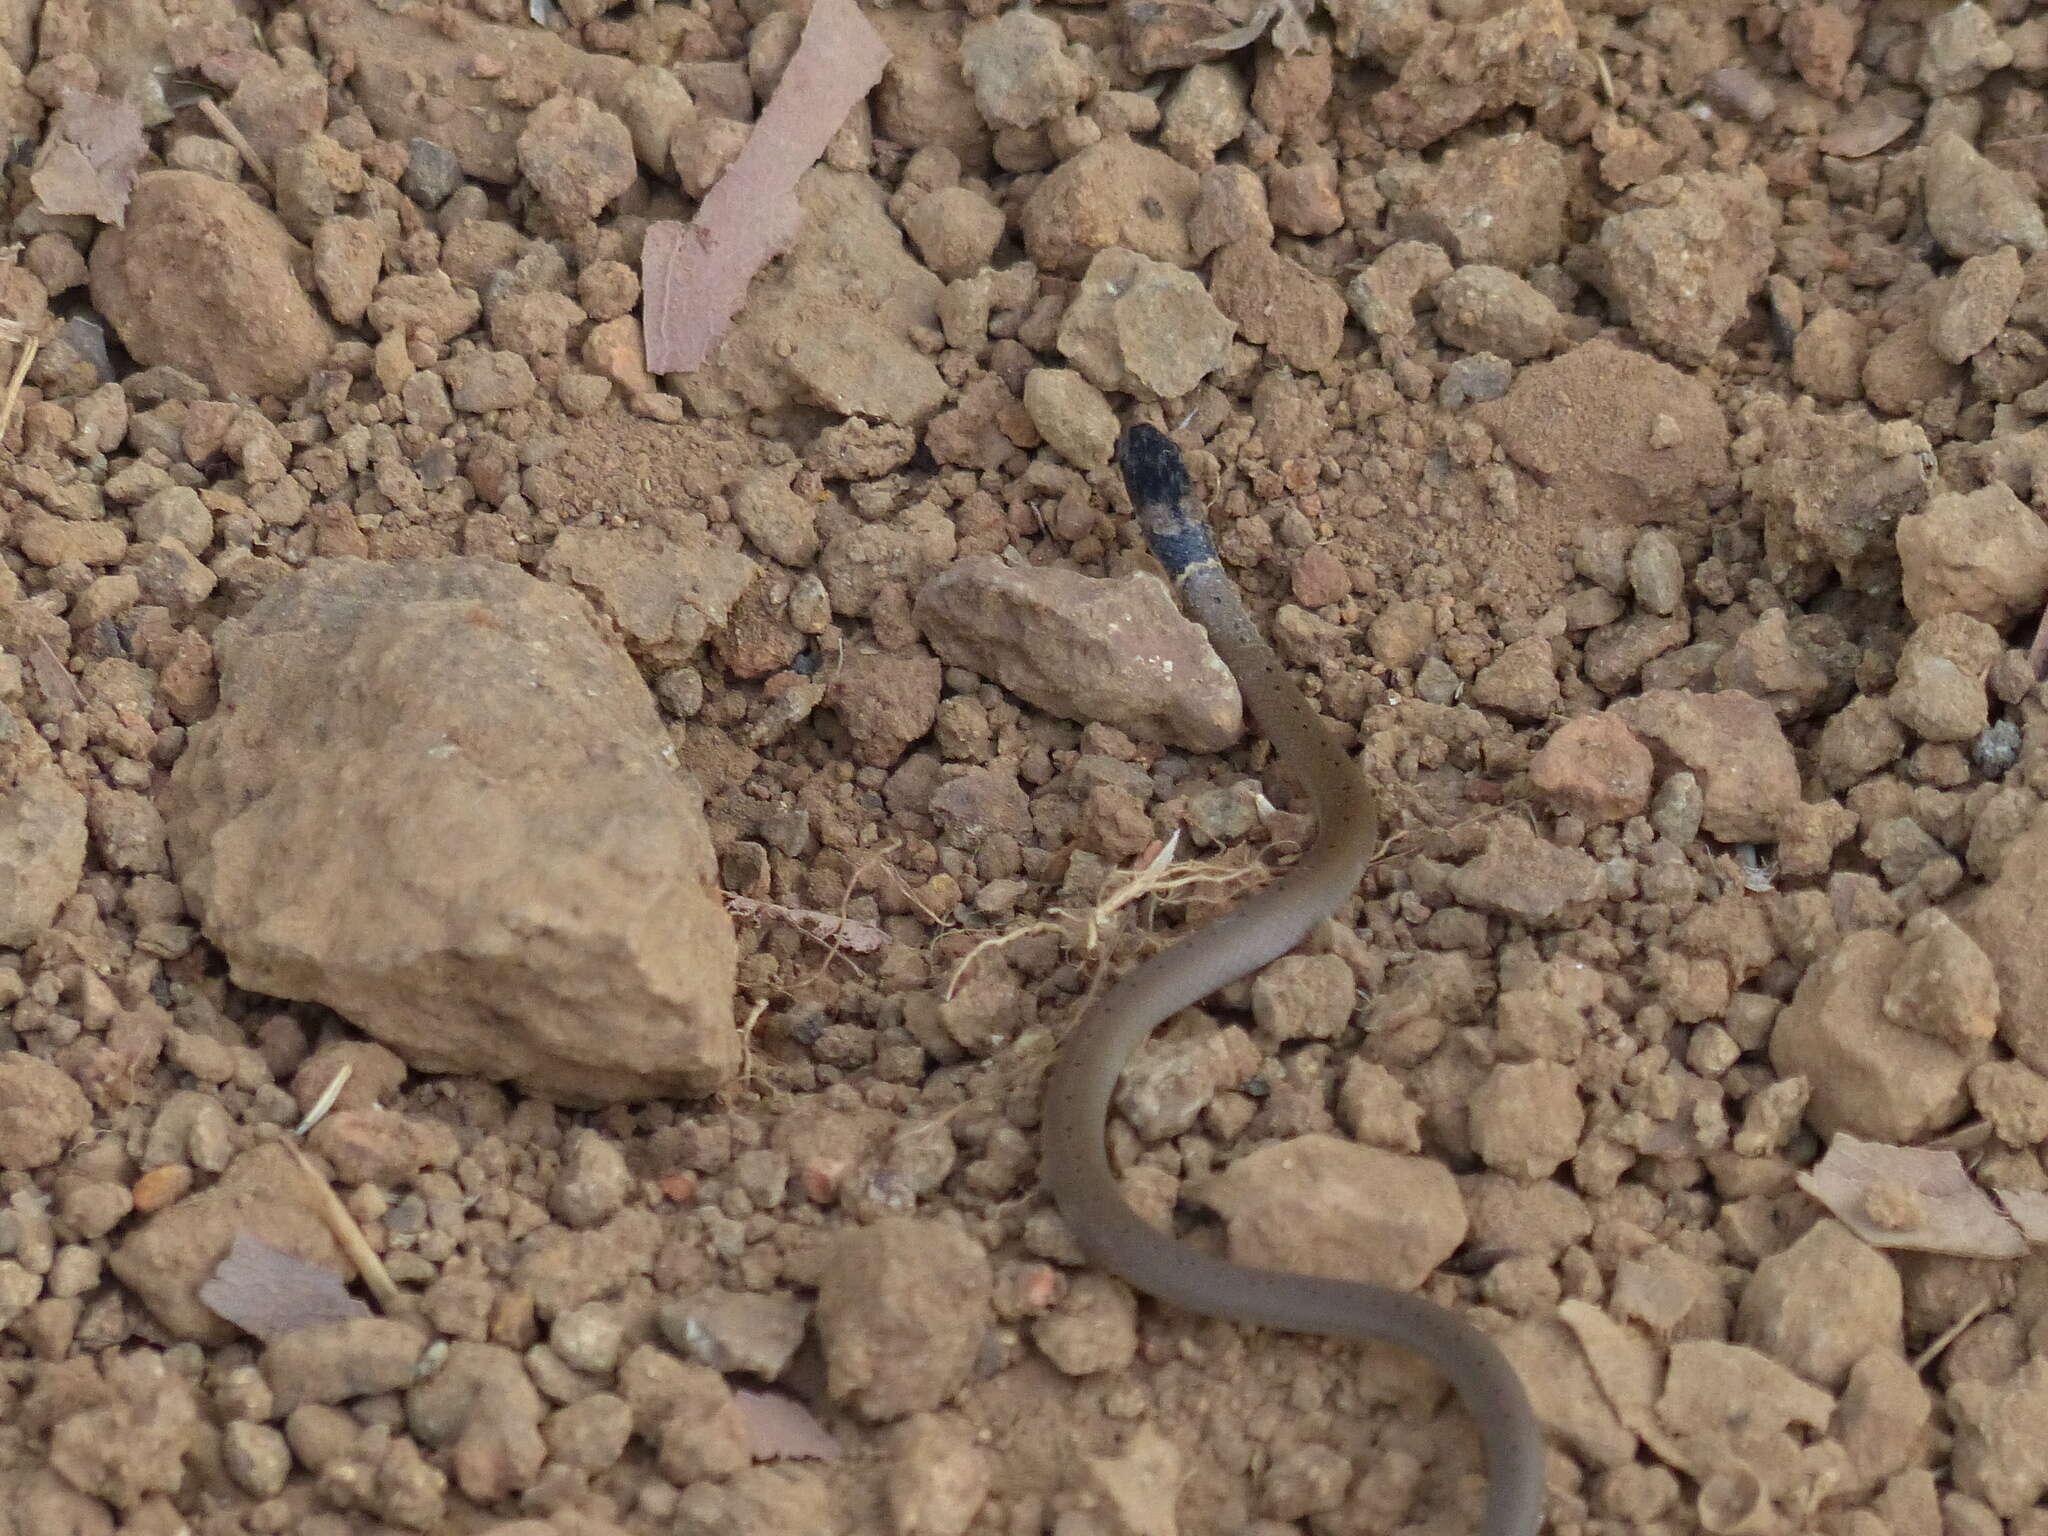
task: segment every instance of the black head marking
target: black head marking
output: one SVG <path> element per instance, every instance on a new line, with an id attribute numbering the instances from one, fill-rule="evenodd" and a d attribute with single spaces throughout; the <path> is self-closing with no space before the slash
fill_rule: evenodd
<path id="1" fill-rule="evenodd" d="M 1179 450 L 1165 433 L 1148 424 L 1140 423 L 1127 428 L 1121 436 L 1116 449 L 1116 460 L 1133 503 L 1139 506 L 1177 503 L 1186 494 L 1188 486 L 1186 466 Z"/>

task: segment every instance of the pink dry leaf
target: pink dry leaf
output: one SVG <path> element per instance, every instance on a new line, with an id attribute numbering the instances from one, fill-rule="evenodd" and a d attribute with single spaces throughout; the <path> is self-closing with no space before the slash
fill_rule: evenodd
<path id="1" fill-rule="evenodd" d="M 736 1404 L 745 1423 L 753 1460 L 760 1461 L 791 1459 L 837 1460 L 843 1453 L 842 1447 L 799 1400 L 780 1394 L 741 1389 L 734 1392 Z"/>
<path id="2" fill-rule="evenodd" d="M 1994 1188 L 1992 1193 L 2007 1215 L 2017 1226 L 2030 1245 L 2048 1243 L 2048 1193 L 2032 1190 Z"/>
<path id="3" fill-rule="evenodd" d="M 1838 1131 L 1821 1161 L 1798 1178 L 1798 1185 L 1871 1246 L 1917 1250 L 1967 1257 L 2014 1258 L 2026 1252 L 2027 1241 L 1970 1177 L 1957 1153 L 1868 1142 Z"/>
<path id="4" fill-rule="evenodd" d="M 878 82 L 889 59 L 888 47 L 851 0 L 816 0 L 797 48 L 739 156 L 705 197 L 690 225 L 665 220 L 648 227 L 643 246 L 643 325 L 645 366 L 655 374 L 695 371 L 707 361 L 732 324 L 755 273 L 793 241 L 802 220 L 795 189 L 801 176 L 821 155 L 850 112 Z"/>
<path id="5" fill-rule="evenodd" d="M 371 1316 L 368 1306 L 348 1292 L 342 1279 L 331 1271 L 288 1254 L 245 1231 L 236 1232 L 230 1250 L 199 1289 L 200 1299 L 217 1314 L 266 1342 L 294 1331 L 319 1324 Z"/>
<path id="6" fill-rule="evenodd" d="M 121 100 L 73 90 L 65 92 L 29 179 L 42 211 L 52 215 L 88 214 L 106 224 L 122 225 L 138 167 L 147 152 L 141 119 L 135 108 Z"/>
<path id="7" fill-rule="evenodd" d="M 886 930 L 864 922 L 810 909 L 794 908 L 755 898 L 729 895 L 725 901 L 732 915 L 762 921 L 781 921 L 830 947 L 862 954 L 872 953 L 889 942 Z"/>

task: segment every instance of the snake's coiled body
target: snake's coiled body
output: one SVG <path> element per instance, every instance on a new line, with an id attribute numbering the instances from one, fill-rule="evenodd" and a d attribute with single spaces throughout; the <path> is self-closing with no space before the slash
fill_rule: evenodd
<path id="1" fill-rule="evenodd" d="M 1544 1515 L 1543 1441 L 1522 1383 L 1489 1337 L 1430 1300 L 1391 1288 L 1254 1268 L 1191 1249 L 1143 1222 L 1125 1201 L 1107 1158 L 1104 1134 L 1114 1088 L 1133 1050 L 1171 1015 L 1287 953 L 1357 888 L 1379 838 L 1378 798 L 1264 639 L 1215 555 L 1203 514 L 1189 496 L 1185 467 L 1172 443 L 1154 428 L 1136 425 L 1121 438 L 1116 455 L 1148 542 L 1238 684 L 1265 736 L 1309 789 L 1318 822 L 1313 842 L 1289 872 L 1226 916 L 1149 960 L 1103 995 L 1068 1036 L 1050 1076 L 1043 1116 L 1044 1174 L 1063 1217 L 1089 1258 L 1144 1293 L 1197 1313 L 1291 1331 L 1389 1340 L 1421 1353 L 1449 1379 L 1480 1430 L 1490 1475 L 1482 1536 L 1535 1536 Z"/>

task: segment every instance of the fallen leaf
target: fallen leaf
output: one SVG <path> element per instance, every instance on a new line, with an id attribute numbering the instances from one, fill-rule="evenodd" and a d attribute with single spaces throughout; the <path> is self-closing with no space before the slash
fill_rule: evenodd
<path id="1" fill-rule="evenodd" d="M 1558 1318 L 1576 1337 L 1595 1382 L 1622 1425 L 1645 1442 L 1652 1452 L 1668 1464 L 1696 1475 L 1700 1463 L 1697 1454 L 1685 1441 L 1668 1432 L 1654 1409 L 1663 1388 L 1664 1363 L 1659 1351 L 1638 1330 L 1615 1321 L 1599 1308 L 1574 1298 L 1559 1303 Z"/>
<path id="2" fill-rule="evenodd" d="M 664 220 L 647 228 L 642 256 L 644 359 L 653 374 L 691 372 L 703 365 L 729 329 L 756 271 L 793 241 L 802 217 L 795 190 L 800 177 L 821 155 L 850 112 L 879 80 L 889 59 L 888 47 L 851 0 L 819 0 L 813 5 L 797 49 L 737 158 L 707 195 L 690 225 Z"/>
<path id="3" fill-rule="evenodd" d="M 1314 36 L 1307 24 L 1308 17 L 1314 8 L 1314 0 L 1279 0 L 1278 13 L 1272 28 L 1272 42 L 1283 54 L 1296 55 L 1312 51 L 1315 41 Z"/>
<path id="4" fill-rule="evenodd" d="M 734 1392 L 736 1403 L 747 1429 L 752 1457 L 757 1461 L 791 1459 L 838 1460 L 844 1452 L 841 1446 L 800 1401 L 780 1394 L 741 1389 Z"/>
<path id="5" fill-rule="evenodd" d="M 331 1271 L 292 1256 L 245 1231 L 237 1231 L 230 1250 L 199 1289 L 200 1300 L 220 1316 L 266 1342 L 299 1329 L 319 1324 L 371 1316 L 368 1306 L 348 1292 L 342 1279 Z"/>
<path id="6" fill-rule="evenodd" d="M 759 921 L 782 921 L 826 945 L 856 953 L 872 953 L 890 941 L 887 932 L 871 924 L 811 909 L 794 908 L 759 899 L 730 895 L 725 898 L 728 909 L 734 915 Z"/>
<path id="7" fill-rule="evenodd" d="M 1934 1252 L 1964 1257 L 2011 1258 L 2025 1254 L 2028 1241 L 1972 1180 L 1956 1152 L 1885 1145 L 1837 1132 L 1823 1160 L 1797 1178 L 1801 1187 L 1871 1246 Z"/>
<path id="8" fill-rule="evenodd" d="M 139 112 L 123 100 L 73 90 L 65 93 L 39 153 L 30 180 L 41 210 L 52 215 L 88 214 L 105 224 L 122 225 L 138 167 L 147 151 Z"/>
<path id="9" fill-rule="evenodd" d="M 2026 1239 L 2031 1243 L 2048 1243 L 2048 1193 L 2031 1190 L 1997 1189 L 1992 1192 L 2009 1217 L 2015 1222 Z"/>
<path id="10" fill-rule="evenodd" d="M 1228 31 L 1202 39 L 1193 46 L 1215 55 L 1238 51 L 1257 41 L 1282 12 L 1283 7 L 1276 1 L 1259 7 L 1245 23 Z"/>
<path id="11" fill-rule="evenodd" d="M 1879 98 L 1867 98 L 1844 114 L 1834 127 L 1816 141 L 1822 153 L 1844 158 L 1859 158 L 1874 153 L 1892 143 L 1913 126 L 1913 120 Z"/>

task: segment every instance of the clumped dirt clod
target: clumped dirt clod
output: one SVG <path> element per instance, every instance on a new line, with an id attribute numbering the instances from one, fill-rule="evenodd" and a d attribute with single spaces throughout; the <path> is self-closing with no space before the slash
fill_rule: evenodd
<path id="1" fill-rule="evenodd" d="M 1105 1134 L 1134 1204 L 1193 1243 L 1420 1286 L 1498 1335 L 1545 1417 L 1556 1530 L 2028 1531 L 2047 1479 L 2036 1240 L 2048 1227 L 2048 737 L 2038 644 L 2048 588 L 2048 22 L 2020 0 L 1731 0 L 1716 7 L 1508 0 L 867 9 L 888 61 L 824 108 L 804 39 L 852 6 L 458 4 L 0 4 L 7 231 L 0 282 L 0 1528 L 234 1533 L 1226 1536 L 1470 1527 L 1478 1446 L 1432 1374 L 1405 1355 L 1171 1316 L 1090 1270 L 1034 1182 L 1042 1068 L 1096 989 L 1303 843 L 1301 803 L 1129 528 L 1109 451 L 1126 420 L 1173 428 L 1246 598 L 1397 812 L 1358 899 L 1294 956 L 1175 1018 L 1133 1063 Z M 798 215 L 701 366 L 671 372 L 658 322 L 702 298 L 661 252 L 774 156 Z M 1875 1140 L 1911 1154 L 1840 1183 L 1842 1159 Z M 336 1303 L 374 1275 L 381 1316 Z"/>

